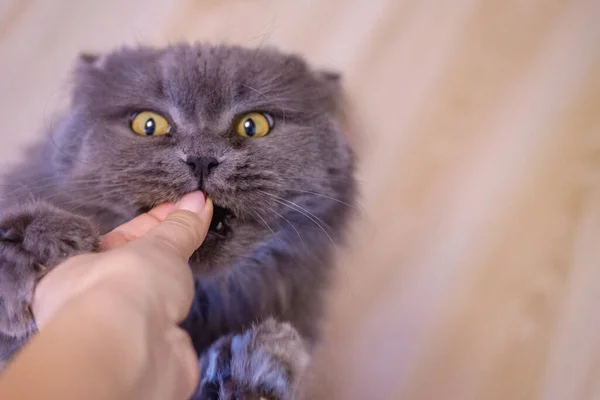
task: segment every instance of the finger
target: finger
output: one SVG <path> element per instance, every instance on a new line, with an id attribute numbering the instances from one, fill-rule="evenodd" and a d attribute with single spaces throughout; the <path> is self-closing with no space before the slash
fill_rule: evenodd
<path id="1" fill-rule="evenodd" d="M 191 398 L 197 389 L 200 376 L 198 356 L 193 346 L 190 336 L 183 330 L 177 327 L 175 327 L 167 332 L 167 340 L 170 344 L 172 354 L 176 357 L 179 370 L 176 374 L 178 381 L 177 383 L 176 398 L 187 399 Z"/>
<path id="2" fill-rule="evenodd" d="M 209 228 L 213 210 L 212 200 L 205 198 L 201 192 L 194 192 L 184 196 L 177 205 L 177 209 L 170 214 L 164 220 L 135 242 L 137 246 L 144 246 L 147 250 L 158 249 L 161 251 L 171 251 L 187 260 L 197 248 L 201 245 L 205 238 Z"/>
<path id="3" fill-rule="evenodd" d="M 145 234 L 165 219 L 176 207 L 174 203 L 166 203 L 158 206 L 145 213 L 138 216 L 132 220 L 121 225 L 103 236 L 101 246 L 103 250 L 113 249 L 121 246 Z"/>

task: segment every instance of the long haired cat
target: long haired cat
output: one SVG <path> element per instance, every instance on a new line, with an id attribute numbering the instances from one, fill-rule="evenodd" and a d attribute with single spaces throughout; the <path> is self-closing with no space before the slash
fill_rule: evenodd
<path id="1" fill-rule="evenodd" d="M 75 70 L 71 107 L 48 132 L 47 138 L 28 153 L 25 160 L 4 176 L 0 223 L 0 358 L 5 361 L 37 330 L 29 308 L 35 281 L 49 269 L 73 254 L 98 250 L 99 235 L 157 204 L 176 200 L 186 193 L 200 189 L 212 198 L 216 207 L 208 238 L 189 262 L 197 278 L 195 302 L 184 324 L 202 358 L 204 398 L 285 398 L 287 387 L 305 362 L 306 345 L 315 337 L 322 292 L 327 283 L 334 244 L 340 241 L 354 195 L 353 157 L 340 126 L 340 87 L 338 75 L 312 69 L 298 56 L 283 54 L 273 49 L 247 49 L 238 47 L 182 44 L 161 49 L 128 47 L 105 55 L 81 55 Z M 243 349 L 252 349 L 258 360 L 254 372 L 268 378 L 247 377 L 231 366 L 252 364 Z"/>

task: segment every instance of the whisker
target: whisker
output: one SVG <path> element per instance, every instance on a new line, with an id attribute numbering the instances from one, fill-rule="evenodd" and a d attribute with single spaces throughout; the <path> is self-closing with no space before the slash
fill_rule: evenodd
<path id="1" fill-rule="evenodd" d="M 272 236 L 276 236 L 275 232 L 274 231 L 262 217 L 257 213 L 252 212 L 254 213 L 251 214 L 255 217 L 255 220 L 257 216 L 263 223 L 271 232 L 274 235 Z M 258 219 L 257 222 L 259 222 Z"/>
<path id="2" fill-rule="evenodd" d="M 119 194 L 119 192 L 116 188 L 115 190 L 102 192 L 101 194 L 91 194 L 87 196 L 83 196 L 75 199 L 70 199 L 64 202 L 62 205 L 66 205 L 71 204 L 76 206 L 67 209 L 67 211 L 73 212 L 76 210 L 89 205 L 88 200 L 95 200 L 95 205 L 97 206 L 102 204 L 102 202 L 110 198 L 112 195 Z"/>
<path id="3" fill-rule="evenodd" d="M 306 190 L 287 188 L 282 188 L 285 190 L 299 192 L 311 194 L 325 198 L 332 200 L 347 206 L 355 209 L 364 211 L 365 210 L 361 207 L 354 205 L 333 197 L 317 192 Z"/>
<path id="4" fill-rule="evenodd" d="M 101 200 L 116 194 L 120 194 L 119 186 L 108 189 L 110 190 L 104 190 L 100 192 L 88 193 L 83 193 L 79 195 L 65 199 L 65 202 L 71 202 L 69 203 L 77 202 L 90 199 L 97 199 Z M 48 197 L 42 199 L 45 200 L 51 199 L 56 196 Z"/>
<path id="5" fill-rule="evenodd" d="M 57 145 L 52 134 L 52 131 L 49 132 L 48 138 L 54 147 L 61 153 L 74 161 L 75 161 L 81 164 L 89 166 L 90 164 L 84 162 L 78 159 L 78 158 L 71 154 L 69 154 Z"/>
<path id="6" fill-rule="evenodd" d="M 339 254 L 339 250 L 337 245 L 328 232 L 316 221 L 305 213 L 311 214 L 315 218 L 316 218 L 324 224 L 326 225 L 324 221 L 323 221 L 307 210 L 296 204 L 292 202 L 275 195 L 262 191 L 261 192 L 269 196 L 273 197 L 276 202 L 289 208 L 305 216 L 319 227 L 325 234 L 328 237 L 332 244 L 335 252 Z M 350 295 L 354 297 L 354 291 L 350 279 L 346 270 L 342 269 L 344 275 L 348 286 Z M 286 203 L 289 203 L 303 210 L 307 213 L 294 208 Z"/>
<path id="7" fill-rule="evenodd" d="M 85 198 L 91 198 L 100 197 L 106 193 L 106 189 L 112 189 L 112 193 L 116 193 L 116 189 L 122 188 L 124 184 L 116 183 L 114 184 L 103 184 L 102 191 L 93 191 Z M 68 188 L 68 194 L 70 195 L 79 192 L 85 191 L 89 191 L 92 189 L 89 187 L 80 187 L 74 186 L 76 187 Z M 40 200 L 44 200 L 49 201 L 65 193 L 58 190 L 50 195 L 40 197 Z M 63 189 L 62 187 L 58 189 Z"/>
<path id="8" fill-rule="evenodd" d="M 73 179 L 67 181 L 63 181 L 64 177 L 49 177 L 28 183 L 28 185 L 20 184 L 20 187 L 9 192 L 0 197 L 0 199 L 6 199 L 16 194 L 22 190 L 27 190 L 34 198 L 33 191 L 38 191 L 56 188 L 70 193 L 74 191 L 89 190 L 94 190 L 95 188 L 88 186 L 82 186 L 85 185 L 102 184 L 102 189 L 118 187 L 122 187 L 128 183 L 126 182 L 112 182 L 102 178 L 95 178 Z M 51 192 L 52 196 L 47 196 L 44 198 L 52 198 L 60 194 Z M 58 182 L 52 182 L 42 185 L 39 184 L 54 180 L 61 180 Z M 18 186 L 18 184 L 7 184 L 3 186 Z M 135 172 L 135 169 L 130 172 Z"/>
<path id="9" fill-rule="evenodd" d="M 294 224 L 281 214 L 271 208 L 269 208 L 269 210 L 277 215 L 289 224 L 292 228 L 297 234 L 303 246 L 305 246 L 304 240 L 303 239 L 300 233 L 297 228 L 293 225 Z"/>
<path id="10" fill-rule="evenodd" d="M 284 103 L 288 102 L 293 99 L 291 99 L 271 98 L 261 91 L 256 88 L 246 84 L 239 82 L 234 82 L 241 86 L 249 89 L 260 95 L 262 97 L 268 102 L 279 103 Z M 285 126 L 286 120 L 286 110 L 280 107 L 275 107 L 282 113 L 283 119 L 283 126 Z"/>
<path id="11" fill-rule="evenodd" d="M 262 193 L 284 202 L 294 206 L 305 212 L 320 222 L 325 225 L 327 225 L 327 223 L 317 216 L 305 208 L 304 208 L 296 203 L 293 202 L 282 197 L 260 190 L 258 191 Z"/>
<path id="12" fill-rule="evenodd" d="M 18 186 L 18 188 L 4 195 L 6 197 L 18 192 L 19 190 L 23 190 L 23 189 L 27 190 L 32 194 L 33 194 L 31 190 L 28 186 L 23 183 L 17 183 L 15 184 L 6 184 L 0 185 L 5 187 L 12 186 Z M 38 183 L 45 182 L 49 180 L 53 179 L 53 177 L 51 178 L 41 179 L 28 184 L 30 185 L 30 186 Z"/>
<path id="13" fill-rule="evenodd" d="M 326 223 L 315 215 L 311 213 L 307 210 L 297 204 L 277 196 L 263 191 L 259 191 L 264 194 L 273 197 L 276 202 L 289 208 L 303 215 L 317 225 L 325 234 L 329 239 L 335 248 L 337 249 L 337 245 L 331 236 L 327 231 L 318 221 L 325 225 L 327 225 Z"/>
<path id="14" fill-rule="evenodd" d="M 32 197 L 34 197 L 34 194 L 32 190 L 28 188 L 25 184 L 20 184 L 20 187 L 10 192 L 11 195 L 21 190 L 25 190 L 29 192 L 28 195 Z M 0 199 L 4 199 L 8 197 L 8 195 L 4 197 L 0 197 Z"/>
<path id="15" fill-rule="evenodd" d="M 311 194 L 317 196 L 323 197 L 347 206 L 355 210 L 361 217 L 365 217 L 370 221 L 370 216 L 368 211 L 363 205 L 357 204 L 354 205 L 333 197 L 318 192 L 307 190 L 296 189 L 284 187 L 282 189 L 290 191 L 305 193 Z"/>
<path id="16" fill-rule="evenodd" d="M 342 182 L 346 181 L 346 177 L 335 178 L 329 177 L 307 176 L 295 176 L 279 174 L 278 175 L 274 175 L 280 177 L 284 179 L 297 180 L 310 180 L 326 182 Z M 360 182 L 364 182 L 362 181 L 357 181 Z"/>
<path id="17" fill-rule="evenodd" d="M 89 184 L 98 183 L 102 183 L 104 179 L 96 178 L 80 179 L 70 180 L 67 182 L 63 181 L 64 177 L 53 176 L 42 179 L 32 181 L 27 183 L 26 185 L 22 183 L 14 184 L 0 184 L 0 186 L 10 187 L 11 186 L 19 186 L 18 188 L 3 195 L 3 197 L 8 197 L 24 189 L 30 192 L 34 189 L 41 190 L 46 189 L 65 184 L 80 184 L 91 183 Z M 39 184 L 53 180 L 60 180 L 60 182 L 54 182 L 43 185 Z M 68 187 L 68 191 L 78 189 L 76 185 L 75 187 Z"/>
<path id="18" fill-rule="evenodd" d="M 348 178 L 344 176 L 340 177 L 330 177 L 318 176 L 300 175 L 296 175 L 286 174 L 280 171 L 272 171 L 271 177 L 276 178 L 280 178 L 284 180 L 288 179 L 293 180 L 311 180 L 327 182 L 331 181 L 332 182 L 344 182 L 348 180 Z M 360 183 L 367 183 L 366 181 L 358 179 L 353 180 Z"/>

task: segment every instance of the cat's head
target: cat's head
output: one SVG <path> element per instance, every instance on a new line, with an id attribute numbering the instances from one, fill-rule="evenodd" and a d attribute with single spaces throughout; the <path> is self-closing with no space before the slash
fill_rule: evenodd
<path id="1" fill-rule="evenodd" d="M 143 48 L 123 49 L 104 55 L 81 56 L 76 69 L 72 106 L 54 139 L 61 150 L 55 157 L 74 187 L 93 191 L 98 196 L 88 196 L 86 201 L 129 210 L 145 209 L 162 202 L 176 200 L 188 192 L 201 189 L 211 197 L 217 207 L 211 231 L 213 246 L 235 239 L 230 245 L 239 247 L 237 253 L 277 228 L 279 217 L 296 214 L 293 219 L 308 219 L 321 214 L 305 198 L 310 197 L 314 203 L 327 203 L 328 198 L 343 202 L 349 201 L 352 184 L 351 171 L 352 158 L 338 120 L 340 93 L 339 76 L 311 69 L 300 57 L 283 54 L 273 49 L 250 49 L 229 46 L 180 45 L 159 49 Z"/>

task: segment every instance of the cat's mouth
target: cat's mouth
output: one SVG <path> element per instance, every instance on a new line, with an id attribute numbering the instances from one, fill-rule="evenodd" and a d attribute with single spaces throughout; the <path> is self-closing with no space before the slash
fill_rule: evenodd
<path id="1" fill-rule="evenodd" d="M 213 214 L 209 228 L 208 233 L 221 238 L 225 238 L 229 235 L 232 230 L 231 225 L 232 220 L 235 218 L 232 212 L 225 208 L 219 206 L 213 203 Z M 137 215 L 150 211 L 151 207 L 143 207 L 137 210 Z"/>
<path id="2" fill-rule="evenodd" d="M 229 223 L 233 217 L 232 213 L 228 210 L 220 206 L 214 205 L 213 211 L 213 215 L 209 229 L 209 233 L 212 233 L 221 237 L 226 237 L 231 230 Z"/>

